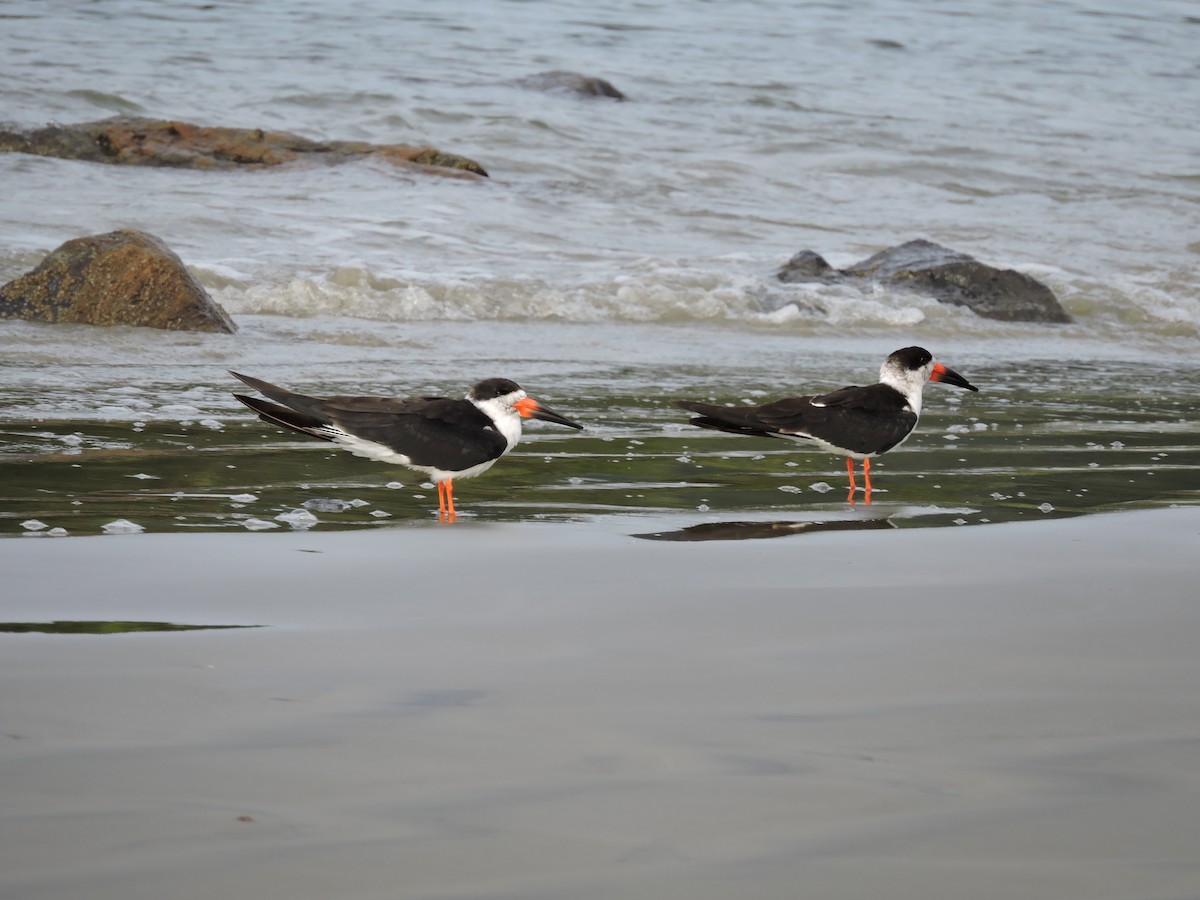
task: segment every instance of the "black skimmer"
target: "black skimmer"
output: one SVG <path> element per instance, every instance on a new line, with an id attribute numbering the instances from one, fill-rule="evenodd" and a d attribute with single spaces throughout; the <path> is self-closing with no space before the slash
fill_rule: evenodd
<path id="1" fill-rule="evenodd" d="M 521 419 L 531 417 L 579 429 L 583 427 L 528 396 L 516 382 L 499 377 L 475 383 L 464 399 L 433 397 L 392 398 L 342 396 L 322 399 L 299 394 L 261 380 L 230 371 L 232 375 L 276 403 L 234 393 L 235 398 L 257 413 L 263 421 L 334 443 L 360 457 L 401 465 L 426 474 L 438 485 L 440 519 L 454 521 L 453 479 L 479 476 L 518 444 L 522 431 Z"/>
<path id="2" fill-rule="evenodd" d="M 850 503 L 855 494 L 854 459 L 862 460 L 866 502 L 871 502 L 870 460 L 900 445 L 910 436 L 918 421 L 922 406 L 922 390 L 928 380 L 978 391 L 966 379 L 937 361 L 922 347 L 907 347 L 890 354 L 880 369 L 879 383 L 868 386 L 848 386 L 824 395 L 787 398 L 760 406 L 734 407 L 682 400 L 676 405 L 700 415 L 689 420 L 692 425 L 736 434 L 785 438 L 846 457 L 850 484 Z"/>

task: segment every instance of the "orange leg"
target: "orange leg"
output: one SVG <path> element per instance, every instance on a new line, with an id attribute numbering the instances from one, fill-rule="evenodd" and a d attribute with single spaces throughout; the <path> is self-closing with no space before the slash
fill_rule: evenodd
<path id="1" fill-rule="evenodd" d="M 854 465 L 853 457 L 847 457 L 846 462 L 849 481 L 849 490 L 847 500 L 850 504 L 855 504 L 855 499 L 856 487 Z"/>
<path id="2" fill-rule="evenodd" d="M 870 478 L 870 458 L 864 458 L 863 463 L 863 471 L 865 486 L 865 503 L 869 505 L 871 502 L 871 494 L 872 488 Z"/>
<path id="3" fill-rule="evenodd" d="M 453 499 L 452 479 L 444 481 L 439 481 L 437 485 L 439 500 L 439 521 L 446 522 L 453 522 L 456 517 Z"/>

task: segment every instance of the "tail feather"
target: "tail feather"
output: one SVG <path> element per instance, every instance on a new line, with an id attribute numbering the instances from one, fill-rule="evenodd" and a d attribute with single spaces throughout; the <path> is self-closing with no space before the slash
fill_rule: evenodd
<path id="1" fill-rule="evenodd" d="M 235 398 L 259 415 L 264 422 L 281 426 L 322 440 L 333 440 L 330 436 L 319 430 L 328 423 L 322 419 L 261 399 L 238 394 L 234 394 Z"/>
<path id="2" fill-rule="evenodd" d="M 699 427 L 734 434 L 752 436 L 771 436 L 769 432 L 747 425 L 742 425 L 704 416 L 700 416 L 689 419 L 689 424 Z"/>
<path id="3" fill-rule="evenodd" d="M 229 370 L 229 373 L 250 387 L 267 397 L 289 408 L 310 416 L 319 416 L 324 404 L 323 400 L 294 392 L 268 382 Z"/>
<path id="4" fill-rule="evenodd" d="M 757 436 L 771 436 L 769 431 L 763 429 L 761 425 L 749 419 L 754 410 L 749 408 L 727 407 L 694 401 L 677 401 L 676 406 L 701 415 L 689 419 L 689 424 L 698 427 L 740 435 Z"/>

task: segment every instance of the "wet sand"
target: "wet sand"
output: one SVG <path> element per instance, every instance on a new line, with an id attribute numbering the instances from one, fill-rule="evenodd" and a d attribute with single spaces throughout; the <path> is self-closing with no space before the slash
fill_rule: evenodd
<path id="1" fill-rule="evenodd" d="M 0 895 L 27 898 L 556 898 L 997 898 L 1180 898 L 1200 895 L 1200 604 L 1195 600 L 1200 509 L 1178 509 L 987 527 L 822 532 L 770 540 L 655 542 L 628 535 L 689 524 L 633 517 L 573 525 L 480 523 L 339 533 L 150 535 L 0 541 L 1 619 L 22 622 L 75 619 L 262 625 L 253 629 L 111 635 L 1 634 Z"/>

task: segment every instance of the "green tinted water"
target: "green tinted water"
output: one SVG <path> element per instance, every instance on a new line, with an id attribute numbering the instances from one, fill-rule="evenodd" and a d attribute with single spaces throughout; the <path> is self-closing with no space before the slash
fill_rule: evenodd
<path id="1" fill-rule="evenodd" d="M 605 383 L 579 383 L 551 394 L 552 405 L 589 426 L 581 434 L 540 424 L 527 428 L 523 444 L 482 477 L 455 484 L 459 521 L 581 520 L 618 516 L 646 517 L 646 530 L 735 521 L 800 523 L 885 520 L 898 527 L 981 524 L 1200 502 L 1200 430 L 1195 401 L 1200 383 L 1197 370 L 1127 364 L 1043 363 L 975 371 L 953 360 L 982 390 L 975 395 L 931 384 L 919 430 L 902 448 L 876 461 L 871 505 L 848 503 L 844 462 L 827 454 L 799 451 L 790 443 L 717 434 L 687 427 L 686 414 L 669 406 L 673 396 L 759 402 L 782 394 L 779 382 L 767 373 L 746 371 L 715 379 L 693 371 L 681 380 L 695 382 L 660 396 L 633 386 L 657 377 L 644 368 Z M 231 406 L 219 423 L 10 422 L 0 427 L 0 534 L 91 534 L 137 527 L 147 531 L 335 529 L 427 524 L 436 521 L 437 492 L 413 471 L 359 459 L 320 442 L 296 440 Z"/>

